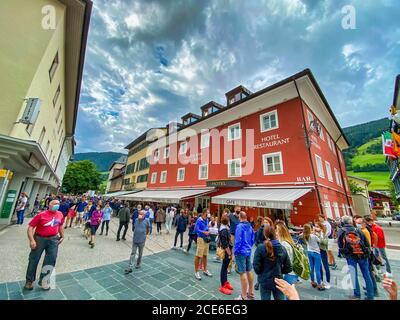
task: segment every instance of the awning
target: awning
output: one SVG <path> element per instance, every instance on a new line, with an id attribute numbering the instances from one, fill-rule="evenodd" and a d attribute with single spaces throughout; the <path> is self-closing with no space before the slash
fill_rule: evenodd
<path id="1" fill-rule="evenodd" d="M 211 203 L 227 205 L 238 205 L 242 206 L 266 208 L 283 209 L 292 209 L 293 205 L 293 202 L 312 190 L 311 188 L 245 188 L 240 190 L 216 196 L 211 198 Z"/>
<path id="2" fill-rule="evenodd" d="M 120 196 L 119 198 L 123 200 L 144 201 L 154 202 L 169 203 L 177 203 L 181 200 L 208 193 L 214 190 L 214 188 L 205 188 L 203 189 L 179 189 L 157 190 L 144 190 L 140 192 L 133 194 Z"/>
<path id="3" fill-rule="evenodd" d="M 117 197 L 123 195 L 125 195 L 135 193 L 141 191 L 139 190 L 133 190 L 127 191 L 129 190 L 125 190 L 121 191 L 118 191 L 111 193 L 104 194 L 103 197 L 109 198 L 112 197 Z"/>

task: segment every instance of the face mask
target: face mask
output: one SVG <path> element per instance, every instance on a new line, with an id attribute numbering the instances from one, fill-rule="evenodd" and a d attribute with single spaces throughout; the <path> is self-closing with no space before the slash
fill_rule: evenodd
<path id="1" fill-rule="evenodd" d="M 356 224 L 357 228 L 362 228 L 362 224 Z"/>
<path id="2" fill-rule="evenodd" d="M 52 208 L 51 212 L 52 211 L 57 211 L 59 209 L 59 205 L 53 205 Z"/>

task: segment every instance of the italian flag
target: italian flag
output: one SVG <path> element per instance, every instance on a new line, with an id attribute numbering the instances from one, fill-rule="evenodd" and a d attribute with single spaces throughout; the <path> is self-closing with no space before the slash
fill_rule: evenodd
<path id="1" fill-rule="evenodd" d="M 385 155 L 392 158 L 397 158 L 393 151 L 393 141 L 392 136 L 390 132 L 384 132 L 382 135 L 383 153 Z"/>

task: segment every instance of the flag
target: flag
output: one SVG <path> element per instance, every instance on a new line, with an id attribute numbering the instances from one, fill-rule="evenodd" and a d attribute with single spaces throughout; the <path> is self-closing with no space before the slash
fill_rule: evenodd
<path id="1" fill-rule="evenodd" d="M 390 132 L 384 132 L 382 135 L 383 153 L 385 155 L 392 158 L 396 158 L 398 157 L 394 154 L 393 147 L 393 141 L 392 136 Z"/>

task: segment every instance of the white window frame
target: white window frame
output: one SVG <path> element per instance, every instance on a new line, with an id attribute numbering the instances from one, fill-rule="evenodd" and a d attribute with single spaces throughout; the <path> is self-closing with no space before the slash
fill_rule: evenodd
<path id="1" fill-rule="evenodd" d="M 201 134 L 201 149 L 209 148 L 210 144 L 210 133 L 208 132 Z M 207 141 L 206 142 L 206 143 L 203 142 Z"/>
<path id="2" fill-rule="evenodd" d="M 228 127 L 228 139 L 226 140 L 231 141 L 239 140 L 241 137 L 241 126 L 240 122 L 229 126 Z M 236 137 L 231 137 L 231 128 L 233 127 L 239 127 L 239 135 Z"/>
<path id="3" fill-rule="evenodd" d="M 242 175 L 242 160 L 241 158 L 238 158 L 234 159 L 228 160 L 228 177 L 241 177 Z M 234 163 L 235 162 L 239 162 L 240 166 L 239 167 L 239 175 L 231 175 L 231 170 L 230 170 L 232 163 Z"/>
<path id="4" fill-rule="evenodd" d="M 348 215 L 347 212 L 347 210 L 345 209 L 347 209 L 345 204 L 343 204 L 341 205 L 343 213 L 344 216 Z"/>
<path id="5" fill-rule="evenodd" d="M 260 132 L 265 132 L 273 130 L 280 128 L 279 127 L 278 113 L 276 109 L 275 110 L 265 113 L 261 115 L 260 116 Z M 276 123 L 276 127 L 264 128 L 264 123 L 263 118 L 271 115 L 275 115 Z"/>
<path id="6" fill-rule="evenodd" d="M 336 184 L 341 187 L 343 187 L 343 185 L 341 181 L 340 173 L 338 169 L 334 168 L 335 176 Z"/>
<path id="7" fill-rule="evenodd" d="M 308 110 L 307 111 L 307 116 L 309 124 L 310 126 L 311 124 L 311 123 L 314 119 L 314 117 L 312 113 Z"/>
<path id="8" fill-rule="evenodd" d="M 325 161 L 325 168 L 327 172 L 327 177 L 330 182 L 333 182 L 333 179 L 331 166 L 329 162 L 327 161 Z M 329 170 L 328 168 L 329 166 Z"/>
<path id="9" fill-rule="evenodd" d="M 320 132 L 319 136 L 324 142 L 325 140 L 325 138 L 322 125 L 320 127 Z"/>
<path id="10" fill-rule="evenodd" d="M 201 180 L 206 180 L 208 179 L 208 164 L 202 164 L 204 165 L 199 165 L 198 179 Z M 206 167 L 207 169 L 207 173 L 206 177 L 202 177 L 201 175 L 203 166 L 204 167 Z"/>
<path id="11" fill-rule="evenodd" d="M 165 159 L 169 158 L 170 148 L 168 145 L 166 148 L 165 146 L 164 153 L 164 157 Z"/>
<path id="12" fill-rule="evenodd" d="M 284 173 L 282 156 L 282 152 L 276 152 L 274 153 L 263 154 L 262 156 L 263 166 L 263 171 L 264 175 L 277 175 L 282 174 Z M 268 172 L 268 166 L 266 160 L 268 158 L 272 157 L 272 158 L 276 156 L 277 154 L 279 157 L 280 162 L 280 166 L 281 170 L 278 172 L 276 171 L 272 172 Z M 274 161 L 273 164 L 274 166 Z"/>
<path id="13" fill-rule="evenodd" d="M 158 149 L 156 149 L 154 153 L 154 157 L 153 158 L 154 162 L 155 162 L 159 161 L 160 157 L 160 150 Z"/>
<path id="14" fill-rule="evenodd" d="M 336 218 L 340 218 L 341 217 L 338 204 L 337 202 L 334 202 L 333 201 L 332 206 L 334 210 L 334 212 L 336 216 Z"/>
<path id="15" fill-rule="evenodd" d="M 325 210 L 327 217 L 333 219 L 332 208 L 330 202 L 331 201 L 325 201 L 324 204 Z"/>
<path id="16" fill-rule="evenodd" d="M 179 151 L 180 152 L 178 153 L 182 155 L 187 153 L 187 141 L 183 141 L 180 145 Z M 183 146 L 185 146 L 185 150 L 183 152 Z"/>
<path id="17" fill-rule="evenodd" d="M 329 136 L 327 136 L 327 142 L 330 150 L 333 151 L 332 148 L 331 144 L 331 140 Z"/>
<path id="18" fill-rule="evenodd" d="M 153 172 L 151 176 L 151 184 L 155 184 L 157 180 L 157 172 Z"/>
<path id="19" fill-rule="evenodd" d="M 185 169 L 184 167 L 182 168 L 178 168 L 177 173 L 177 181 L 184 181 L 185 179 Z M 180 179 L 180 172 L 182 172 L 183 170 L 183 177 L 184 178 Z"/>
<path id="20" fill-rule="evenodd" d="M 160 175 L 160 183 L 166 183 L 167 179 L 167 171 L 162 171 Z M 163 178 L 164 176 L 164 180 Z"/>
<path id="21" fill-rule="evenodd" d="M 321 178 L 325 178 L 325 175 L 323 165 L 322 159 L 319 155 L 315 154 L 315 158 L 317 167 L 318 175 Z"/>

